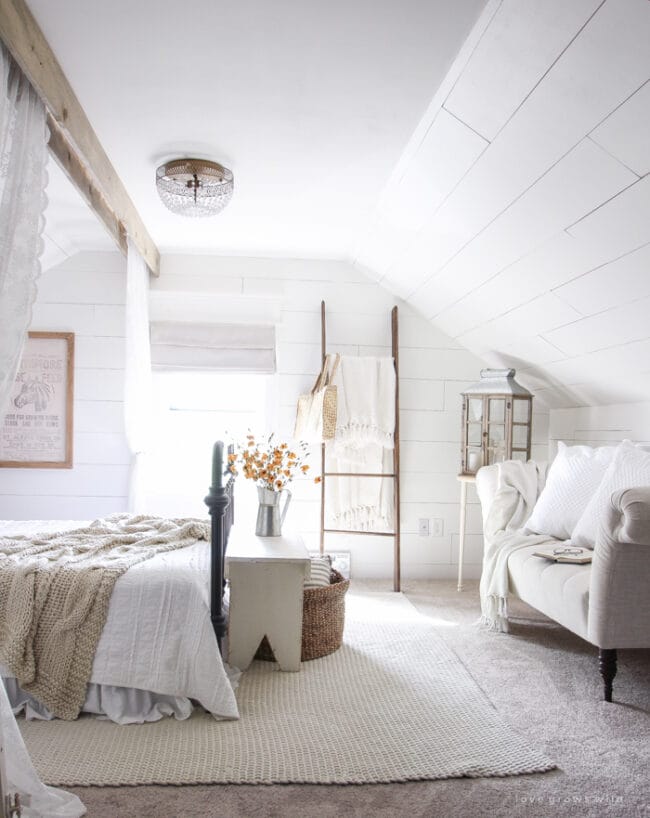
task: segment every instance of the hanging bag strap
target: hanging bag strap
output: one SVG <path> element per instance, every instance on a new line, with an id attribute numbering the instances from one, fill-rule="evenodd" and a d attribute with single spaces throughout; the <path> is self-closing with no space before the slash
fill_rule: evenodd
<path id="1" fill-rule="evenodd" d="M 327 372 L 325 385 L 332 385 L 335 375 L 340 364 L 341 355 L 337 352 L 334 356 L 334 362 L 330 370 Z M 330 358 L 329 354 L 327 357 Z"/>
<path id="2" fill-rule="evenodd" d="M 329 366 L 330 354 L 326 355 L 321 369 L 311 390 L 311 394 L 314 395 L 319 391 L 326 385 L 327 381 L 327 375 Z"/>

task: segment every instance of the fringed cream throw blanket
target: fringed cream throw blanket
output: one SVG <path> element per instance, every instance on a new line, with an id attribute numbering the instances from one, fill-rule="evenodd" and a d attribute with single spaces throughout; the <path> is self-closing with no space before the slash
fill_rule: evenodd
<path id="1" fill-rule="evenodd" d="M 162 552 L 186 547 L 201 539 L 209 540 L 209 525 L 197 520 L 167 520 L 153 517 L 119 514 L 93 522 L 86 528 L 26 537 L 0 538 L 0 662 L 14 674 L 20 686 L 41 702 L 56 716 L 63 719 L 75 719 L 83 706 L 96 648 L 106 619 L 112 590 L 117 579 L 132 566 Z"/>
<path id="2" fill-rule="evenodd" d="M 488 512 L 484 527 L 484 548 L 483 565 L 480 584 L 481 623 L 493 630 L 508 632 L 507 610 L 508 586 L 508 557 L 517 549 L 549 541 L 548 535 L 524 535 L 521 530 L 531 514 L 539 492 L 540 484 L 543 480 L 546 465 L 533 462 L 508 461 L 498 464 L 498 481 L 496 493 Z"/>
<path id="3" fill-rule="evenodd" d="M 343 355 L 334 379 L 338 392 L 337 421 L 335 439 L 328 447 L 328 471 L 347 473 L 391 473 L 393 469 L 396 376 L 393 358 L 361 357 Z M 334 528 L 362 531 L 391 531 L 393 524 L 393 489 L 391 479 L 339 477 L 328 484 L 328 515 Z"/>
<path id="4" fill-rule="evenodd" d="M 393 358 L 361 357 L 343 355 L 334 378 L 338 396 L 336 432 L 333 446 L 335 457 L 366 469 L 370 462 L 381 462 L 384 447 L 391 450 L 394 446 L 396 377 Z"/>

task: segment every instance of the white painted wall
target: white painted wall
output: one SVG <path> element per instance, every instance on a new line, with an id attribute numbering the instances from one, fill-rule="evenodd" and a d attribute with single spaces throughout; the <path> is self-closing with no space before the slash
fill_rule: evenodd
<path id="1" fill-rule="evenodd" d="M 297 396 L 310 388 L 320 365 L 320 300 L 326 301 L 328 351 L 350 354 L 390 355 L 390 312 L 396 298 L 345 262 L 168 255 L 162 258 L 161 277 L 151 283 L 154 290 L 177 292 L 180 305 L 198 294 L 267 298 L 269 313 L 279 313 L 278 336 L 278 388 L 277 431 L 289 438 L 293 429 Z M 459 515 L 457 474 L 459 467 L 460 391 L 479 377 L 482 362 L 416 314 L 412 308 L 400 301 L 400 353 L 403 576 L 408 577 L 452 577 L 457 569 Z M 357 576 L 390 577 L 392 570 L 392 538 L 327 535 L 327 548 L 351 550 L 353 574 Z M 294 497 L 288 520 L 306 536 L 309 546 L 317 549 L 319 518 L 319 490 L 309 479 L 293 483 Z M 476 496 L 471 492 L 465 562 L 467 576 L 479 576 L 482 548 L 480 514 Z M 548 414 L 535 414 L 533 457 L 547 458 Z M 443 537 L 422 537 L 417 534 L 417 518 L 443 519 Z M 318 468 L 318 456 L 311 461 Z"/>
<path id="2" fill-rule="evenodd" d="M 7 519 L 89 519 L 125 509 L 126 501 L 129 455 L 124 438 L 123 419 L 125 263 L 120 253 L 80 253 L 43 273 L 38 285 L 39 291 L 30 329 L 50 331 L 71 331 L 75 333 L 74 402 L 74 467 L 70 469 L 0 469 L 0 517 Z"/>
<path id="3" fill-rule="evenodd" d="M 646 444 L 650 443 L 650 401 L 633 403 L 554 410 L 550 411 L 549 436 L 549 448 L 553 454 L 558 441 L 596 446 L 619 442 L 624 439 L 629 439 L 634 442 Z"/>
<path id="4" fill-rule="evenodd" d="M 0 517 L 17 519 L 34 518 L 85 519 L 125 508 L 129 458 L 123 434 L 123 380 L 125 272 L 123 259 L 116 253 L 80 253 L 42 276 L 32 324 L 32 329 L 73 331 L 76 335 L 75 378 L 75 453 L 73 470 L 0 469 Z M 320 363 L 320 300 L 327 301 L 328 350 L 354 354 L 390 354 L 390 310 L 396 301 L 389 293 L 345 262 L 170 255 L 163 258 L 161 278 L 152 280 L 152 290 L 176 293 L 179 305 L 188 305 L 197 297 L 226 296 L 235 304 L 239 298 L 259 310 L 260 299 L 268 304 L 268 314 L 278 318 L 277 431 L 287 437 L 292 433 L 297 396 L 311 387 Z M 400 302 L 403 575 L 407 577 L 453 577 L 456 572 L 459 520 L 457 471 L 459 467 L 460 391 L 478 378 L 482 362 L 417 315 L 412 308 Z M 354 575 L 389 577 L 392 571 L 392 538 L 344 537 L 328 535 L 328 548 L 351 550 Z M 294 501 L 288 515 L 292 525 L 305 534 L 310 546 L 317 547 L 319 518 L 319 489 L 309 479 L 294 483 Z M 467 577 L 479 576 L 482 545 L 479 507 L 473 491 L 470 496 L 465 564 Z M 548 415 L 535 413 L 533 457 L 546 458 Z M 416 530 L 419 517 L 443 520 L 443 537 L 420 537 Z M 311 461 L 318 468 L 319 457 Z"/>

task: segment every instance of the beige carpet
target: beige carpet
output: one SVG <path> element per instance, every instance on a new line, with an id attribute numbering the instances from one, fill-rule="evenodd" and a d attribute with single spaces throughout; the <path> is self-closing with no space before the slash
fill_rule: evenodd
<path id="1" fill-rule="evenodd" d="M 362 783 L 512 775 L 549 770 L 556 766 L 505 724 L 446 643 L 402 595 L 349 593 L 345 645 L 331 656 L 303 664 L 300 673 L 281 673 L 271 663 L 255 662 L 244 676 L 237 694 L 242 718 L 236 722 L 219 722 L 198 712 L 185 723 L 167 719 L 148 725 L 119 726 L 87 717 L 75 722 L 20 722 L 33 761 L 46 783 L 66 786 L 83 785 L 225 783 Z"/>

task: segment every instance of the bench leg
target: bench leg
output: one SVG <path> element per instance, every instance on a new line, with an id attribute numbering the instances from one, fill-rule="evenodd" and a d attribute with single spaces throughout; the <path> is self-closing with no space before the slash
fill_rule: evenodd
<path id="1" fill-rule="evenodd" d="M 280 669 L 284 671 L 300 671 L 304 581 L 306 563 L 289 561 L 272 563 L 252 560 L 248 561 L 232 561 L 229 566 L 230 580 L 229 664 L 245 671 L 253 659 L 261 641 L 266 634 Z"/>
<path id="2" fill-rule="evenodd" d="M 612 693 L 613 681 L 617 671 L 617 653 L 616 649 L 599 649 L 599 668 L 604 681 L 604 700 L 607 702 L 612 702 Z"/>

